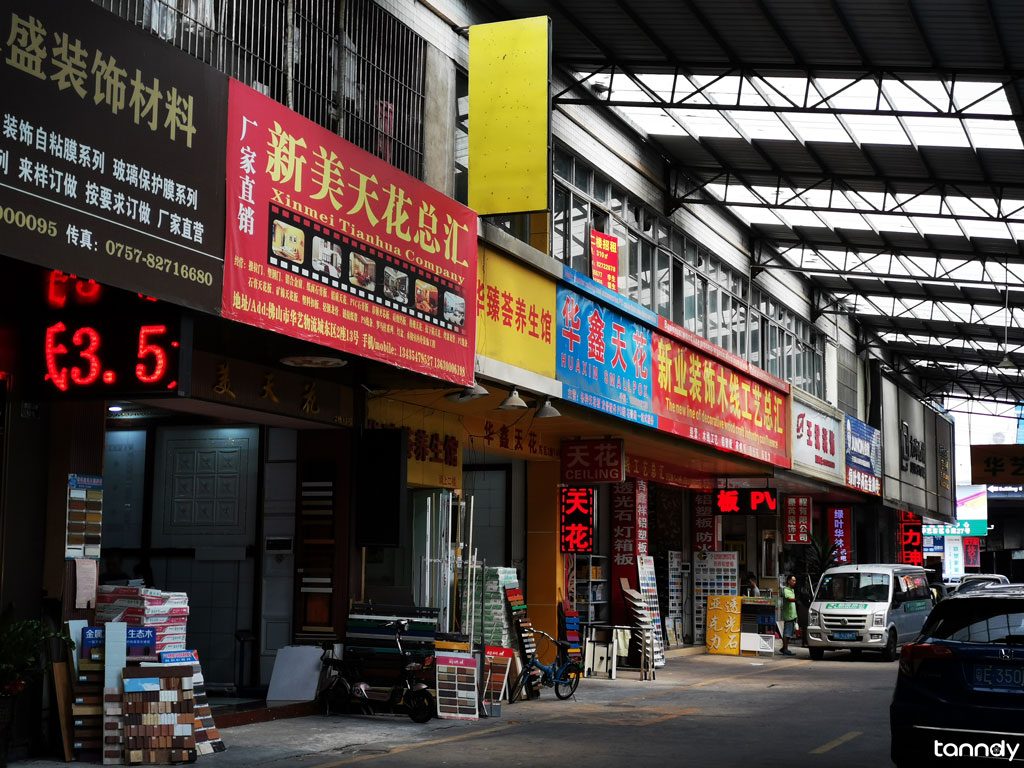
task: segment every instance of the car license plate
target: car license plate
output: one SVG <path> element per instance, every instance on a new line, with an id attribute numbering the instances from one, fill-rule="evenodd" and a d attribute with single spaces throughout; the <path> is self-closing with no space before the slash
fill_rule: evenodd
<path id="1" fill-rule="evenodd" d="M 837 631 L 832 634 L 832 639 L 839 641 L 854 641 L 858 639 L 858 633 L 854 631 Z"/>
<path id="2" fill-rule="evenodd" d="M 1024 692 L 1024 667 L 1016 667 L 992 665 L 975 665 L 973 670 L 972 687 L 981 690 L 1010 691 Z"/>

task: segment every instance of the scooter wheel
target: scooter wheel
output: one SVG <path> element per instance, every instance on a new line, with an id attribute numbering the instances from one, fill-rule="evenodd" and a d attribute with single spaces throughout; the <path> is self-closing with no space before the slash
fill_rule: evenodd
<path id="1" fill-rule="evenodd" d="M 405 704 L 410 718 L 417 723 L 426 723 L 434 716 L 435 712 L 434 698 L 426 689 L 409 692 L 405 698 Z"/>

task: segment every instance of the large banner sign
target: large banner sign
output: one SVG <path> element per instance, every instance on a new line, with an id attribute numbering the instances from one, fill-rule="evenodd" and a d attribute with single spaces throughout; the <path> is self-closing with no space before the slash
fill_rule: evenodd
<path id="1" fill-rule="evenodd" d="M 874 495 L 881 495 L 883 470 L 881 448 L 881 432 L 858 419 L 846 415 L 846 486 Z"/>
<path id="2" fill-rule="evenodd" d="M 704 444 L 779 466 L 789 467 L 789 404 L 781 381 L 778 389 L 741 370 L 747 365 L 737 357 L 735 367 L 703 349 L 709 342 L 694 339 L 693 345 L 682 340 L 693 335 L 660 319 L 661 330 L 653 330 L 642 322 L 561 284 L 557 294 L 557 343 L 556 376 L 562 382 L 565 399 Z"/>
<path id="3" fill-rule="evenodd" d="M 241 83 L 229 81 L 227 221 L 223 316 L 460 384 L 472 383 L 477 315 L 477 217 L 471 210 Z"/>
<path id="4" fill-rule="evenodd" d="M 226 76 L 90 2 L 58 2 L 54 0 L 9 0 L 0 12 L 0 89 L 5 94 L 0 126 L 0 237 L 8 256 L 216 314 L 220 307 L 224 232 L 223 225 Z"/>

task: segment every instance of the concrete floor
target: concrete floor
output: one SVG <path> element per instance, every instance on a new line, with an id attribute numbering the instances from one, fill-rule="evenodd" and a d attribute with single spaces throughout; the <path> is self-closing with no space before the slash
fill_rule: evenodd
<path id="1" fill-rule="evenodd" d="M 213 768 L 269 767 L 334 768 L 358 763 L 370 766 L 544 766 L 574 763 L 592 768 L 632 765 L 703 765 L 712 768 L 773 766 L 826 768 L 860 766 L 889 767 L 888 707 L 897 667 L 869 655 L 855 661 L 844 653 L 811 663 L 804 649 L 796 649 L 797 656 L 756 659 L 699 655 L 672 659 L 653 682 L 640 682 L 635 672 L 625 672 L 618 681 L 586 679 L 581 684 L 575 700 L 559 701 L 546 689 L 540 700 L 504 705 L 501 717 L 469 722 L 435 720 L 419 726 L 403 716 L 302 718 L 228 729 L 223 734 L 228 751 L 201 759 L 198 765 Z M 49 768 L 63 763 L 28 761 L 16 765 Z"/>

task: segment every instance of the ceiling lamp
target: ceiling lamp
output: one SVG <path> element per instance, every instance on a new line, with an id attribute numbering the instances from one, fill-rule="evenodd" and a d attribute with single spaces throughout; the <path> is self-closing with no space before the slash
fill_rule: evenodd
<path id="1" fill-rule="evenodd" d="M 534 418 L 541 419 L 561 417 L 561 413 L 551 404 L 550 398 L 546 398 L 544 402 L 537 410 Z"/>
<path id="2" fill-rule="evenodd" d="M 526 403 L 519 395 L 517 388 L 513 388 L 511 392 L 502 402 L 498 407 L 499 410 L 518 410 L 527 409 L 528 405 Z"/>
<path id="3" fill-rule="evenodd" d="M 482 385 L 475 381 L 472 386 L 468 386 L 459 391 L 453 392 L 445 396 L 447 400 L 459 403 L 475 400 L 490 394 Z"/>
<path id="4" fill-rule="evenodd" d="M 1006 370 L 1017 370 L 1019 367 L 1010 357 L 1009 353 L 1005 353 L 1001 361 L 995 366 L 999 369 Z"/>

